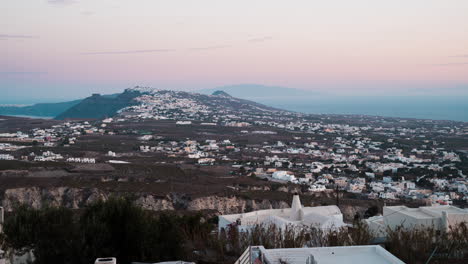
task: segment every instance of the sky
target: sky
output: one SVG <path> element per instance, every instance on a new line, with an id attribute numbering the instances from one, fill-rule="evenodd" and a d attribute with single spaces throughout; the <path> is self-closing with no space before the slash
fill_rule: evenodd
<path id="1" fill-rule="evenodd" d="M 340 95 L 468 95 L 468 0 L 397 0 L 309 1 L 241 0 L 231 1 L 213 0 L 3 0 L 0 14 L 0 100 L 55 100 L 85 97 L 92 93 L 114 93 L 136 85 L 167 89 L 196 90 L 236 84 L 249 83 L 296 88 Z"/>

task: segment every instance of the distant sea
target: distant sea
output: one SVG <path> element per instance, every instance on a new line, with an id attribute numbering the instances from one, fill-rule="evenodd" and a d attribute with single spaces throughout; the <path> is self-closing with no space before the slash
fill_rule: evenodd
<path id="1" fill-rule="evenodd" d="M 40 119 L 53 119 L 54 117 L 41 116 L 25 115 L 4 115 L 7 116 L 23 117 L 27 118 Z"/>
<path id="2" fill-rule="evenodd" d="M 468 96 L 461 96 L 457 97 L 453 96 L 427 96 L 419 97 L 413 96 L 409 97 L 397 96 L 384 97 L 366 96 L 353 97 L 347 96 L 316 96 L 318 97 L 287 99 L 289 98 L 258 98 L 256 101 L 264 104 L 283 109 L 300 112 L 315 114 L 340 114 L 363 115 L 408 118 L 461 121 L 468 122 Z"/>
<path id="3" fill-rule="evenodd" d="M 468 96 L 410 96 L 406 97 L 402 96 L 336 96 L 322 96 L 294 97 L 254 97 L 242 96 L 243 98 L 255 101 L 270 106 L 293 111 L 315 114 L 341 114 L 364 115 L 422 119 L 449 120 L 468 122 Z M 22 102 L 0 101 L 0 104 L 29 104 L 32 102 Z M 50 119 L 54 117 L 23 116 L 24 117 Z"/>

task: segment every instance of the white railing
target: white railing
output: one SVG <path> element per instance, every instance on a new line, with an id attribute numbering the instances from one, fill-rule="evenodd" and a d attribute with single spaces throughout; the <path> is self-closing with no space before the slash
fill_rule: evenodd
<path id="1" fill-rule="evenodd" d="M 248 247 L 244 252 L 234 264 L 250 264 L 251 262 L 251 247 Z"/>

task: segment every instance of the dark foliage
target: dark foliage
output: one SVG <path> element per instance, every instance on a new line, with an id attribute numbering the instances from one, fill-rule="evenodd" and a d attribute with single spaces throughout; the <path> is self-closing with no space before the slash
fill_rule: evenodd
<path id="1" fill-rule="evenodd" d="M 6 220 L 4 228 L 5 234 L 4 240 L 6 248 L 11 248 L 20 252 L 32 249 L 36 258 L 36 263 L 93 263 L 96 258 L 110 256 L 117 257 L 120 263 L 129 263 L 133 261 L 153 262 L 177 259 L 188 257 L 189 252 L 185 250 L 186 243 L 195 244 L 191 241 L 202 241 L 207 239 L 212 227 L 209 223 L 202 223 L 200 215 L 190 216 L 178 216 L 170 214 L 162 214 L 158 216 L 152 213 L 134 205 L 128 199 L 112 199 L 106 202 L 99 202 L 85 209 L 81 215 L 74 215 L 73 210 L 62 208 L 49 208 L 38 210 L 25 207 L 20 207 L 16 209 L 14 214 Z"/>
<path id="2" fill-rule="evenodd" d="M 268 248 L 282 248 L 366 245 L 374 243 L 375 238 L 366 225 L 357 220 L 352 227 L 335 229 L 327 232 L 313 226 L 299 229 L 289 226 L 282 230 L 274 226 L 255 226 L 248 232 L 239 233 L 236 228 L 223 229 L 219 234 L 211 233 L 216 218 L 206 221 L 199 215 L 178 216 L 173 214 L 163 213 L 158 215 L 136 206 L 128 199 L 111 199 L 106 202 L 98 202 L 88 207 L 78 215 L 74 210 L 59 208 L 48 208 L 37 210 L 24 207 L 18 207 L 11 216 L 7 218 L 4 227 L 3 248 L 21 251 L 33 250 L 37 263 L 62 263 L 66 264 L 91 263 L 98 257 L 117 257 L 119 263 L 144 262 L 153 262 L 182 259 L 202 263 L 233 263 L 249 245 L 262 245 Z M 424 263 L 431 258 L 431 263 L 465 263 L 468 258 L 468 228 L 464 223 L 456 226 L 451 226 L 448 232 L 441 232 L 433 228 L 408 230 L 401 228 L 387 231 L 387 240 L 382 244 L 388 251 L 407 263 Z M 368 214 L 375 214 L 375 208 L 370 207 Z"/>

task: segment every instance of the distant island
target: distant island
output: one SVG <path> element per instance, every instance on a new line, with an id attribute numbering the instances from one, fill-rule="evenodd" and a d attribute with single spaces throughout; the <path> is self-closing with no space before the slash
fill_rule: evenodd
<path id="1" fill-rule="evenodd" d="M 269 86 L 254 84 L 240 84 L 200 90 L 195 92 L 206 95 L 216 95 L 253 101 L 273 107 L 293 111 L 314 114 L 360 115 L 441 120 L 448 120 L 468 122 L 468 97 L 458 96 L 380 96 L 354 96 L 334 95 L 304 90 L 275 86 Z M 133 95 L 119 93 L 108 95 L 95 95 L 87 98 L 58 103 L 41 103 L 25 106 L 0 106 L 0 115 L 47 117 L 52 117 L 60 119 L 69 118 L 100 118 L 113 115 L 121 108 L 132 104 Z"/>

